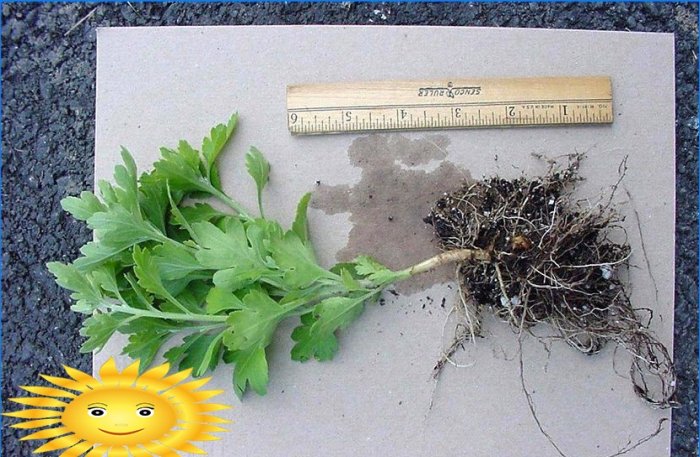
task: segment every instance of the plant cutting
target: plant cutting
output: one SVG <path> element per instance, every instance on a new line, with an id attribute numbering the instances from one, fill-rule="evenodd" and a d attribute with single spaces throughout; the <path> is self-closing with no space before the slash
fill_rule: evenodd
<path id="1" fill-rule="evenodd" d="M 486 307 L 523 332 L 540 322 L 548 323 L 571 346 L 590 355 L 612 341 L 634 354 L 630 376 L 637 394 L 657 406 L 671 406 L 675 390 L 675 376 L 670 356 L 632 306 L 617 271 L 625 266 L 631 252 L 627 244 L 610 241 L 609 234 L 620 218 L 609 202 L 586 208 L 570 197 L 577 179 L 578 156 L 572 156 L 563 170 L 553 163 L 544 177 L 509 180 L 495 178 L 465 185 L 463 189 L 438 200 L 426 221 L 433 225 L 443 251 L 420 263 L 393 271 L 365 254 L 327 269 L 317 263 L 306 218 L 311 194 L 302 196 L 290 228 L 264 216 L 263 192 L 272 168 L 260 151 L 252 147 L 245 157 L 245 166 L 256 184 L 258 208 L 254 215 L 224 191 L 216 160 L 237 126 L 237 115 L 212 129 L 199 150 L 182 140 L 176 148 L 161 148 L 161 157 L 148 172 L 138 175 L 135 162 L 127 150 L 122 150 L 123 165 L 115 167 L 114 183 L 99 182 L 97 193 L 86 191 L 62 201 L 63 208 L 94 230 L 95 239 L 81 248 L 81 256 L 69 265 L 56 262 L 47 264 L 59 284 L 72 292 L 73 310 L 88 315 L 80 333 L 87 338 L 82 351 L 100 350 L 116 331 L 129 336 L 123 353 L 141 360 L 142 370 L 149 366 L 159 351 L 173 336 L 184 336 L 183 341 L 169 348 L 162 356 L 181 370 L 191 368 L 198 377 L 223 362 L 235 364 L 233 388 L 240 397 L 248 388 L 265 395 L 268 381 L 267 346 L 279 336 L 277 329 L 282 320 L 295 319 L 299 323 L 290 336 L 295 343 L 290 356 L 295 360 L 331 360 L 338 349 L 338 332 L 347 328 L 368 304 L 376 302 L 387 287 L 448 263 L 457 265 L 465 329 L 447 353 L 455 351 L 463 341 L 479 335 L 479 314 Z M 211 198 L 224 204 L 229 211 L 221 211 L 210 204 Z"/>

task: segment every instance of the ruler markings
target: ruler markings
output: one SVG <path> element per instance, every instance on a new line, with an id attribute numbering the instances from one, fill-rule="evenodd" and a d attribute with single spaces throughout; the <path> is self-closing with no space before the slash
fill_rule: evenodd
<path id="1" fill-rule="evenodd" d="M 288 128 L 293 133 L 308 133 L 312 134 L 359 131 L 442 128 L 511 127 L 611 123 L 614 119 L 612 112 L 612 82 L 606 77 L 526 78 L 471 80 L 456 80 L 446 83 L 420 81 L 406 82 L 397 81 L 296 86 L 288 87 Z"/>
<path id="2" fill-rule="evenodd" d="M 329 111 L 344 110 L 348 111 L 357 110 L 397 109 L 397 117 L 401 115 L 398 112 L 400 108 L 424 108 L 428 107 L 433 108 L 459 107 L 478 106 L 495 106 L 528 105 L 535 104 L 544 105 L 548 104 L 585 103 L 612 103 L 612 98 L 582 98 L 580 99 L 557 99 L 505 101 L 503 102 L 495 101 L 473 102 L 446 103 L 420 104 L 404 104 L 396 105 L 392 104 L 380 105 L 348 105 L 338 106 L 306 107 L 290 108 L 288 113 L 295 113 L 321 111 Z"/>

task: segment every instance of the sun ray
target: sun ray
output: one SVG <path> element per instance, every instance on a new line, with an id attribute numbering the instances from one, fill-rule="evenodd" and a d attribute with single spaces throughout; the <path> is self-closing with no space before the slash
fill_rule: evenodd
<path id="1" fill-rule="evenodd" d="M 22 389 L 28 392 L 43 396 L 59 398 L 75 398 L 76 396 L 74 393 L 60 389 L 53 388 L 49 387 L 35 386 L 18 386 Z"/>
<path id="2" fill-rule="evenodd" d="M 168 362 L 150 369 L 145 372 L 138 378 L 136 382 L 136 386 L 146 388 L 150 387 L 150 384 L 154 382 L 158 384 L 162 383 L 166 374 L 167 374 L 169 370 L 169 366 Z"/>
<path id="3" fill-rule="evenodd" d="M 203 404 L 199 406 L 199 410 L 202 412 L 213 412 L 231 409 L 231 407 L 227 405 L 211 403 L 206 403 L 208 404 Z"/>
<path id="4" fill-rule="evenodd" d="M 55 427 L 38 431 L 29 435 L 20 438 L 20 441 L 45 439 L 53 438 L 72 433 L 70 430 L 65 427 Z"/>
<path id="5" fill-rule="evenodd" d="M 182 371 L 178 372 L 163 379 L 164 382 L 171 386 L 173 386 L 181 382 L 190 376 L 193 368 L 189 368 Z"/>
<path id="6" fill-rule="evenodd" d="M 140 447 L 136 447 L 132 446 L 130 450 L 132 457 L 153 457 L 152 453 Z"/>
<path id="7" fill-rule="evenodd" d="M 41 374 L 40 376 L 47 381 L 57 386 L 76 391 L 83 392 L 91 390 L 90 386 L 76 381 L 71 379 L 46 375 Z"/>
<path id="8" fill-rule="evenodd" d="M 222 390 L 207 390 L 205 391 L 201 391 L 193 392 L 192 394 L 193 396 L 196 400 L 196 402 L 202 402 L 221 394 L 225 392 Z"/>
<path id="9" fill-rule="evenodd" d="M 228 424 L 233 422 L 231 421 L 217 416 L 201 414 L 197 416 L 196 417 L 197 422 L 202 423 L 213 423 Z"/>
<path id="10" fill-rule="evenodd" d="M 100 379 L 103 385 L 111 385 L 109 386 L 119 385 L 123 379 L 117 367 L 115 359 L 111 356 L 102 366 L 99 370 Z"/>
<path id="11" fill-rule="evenodd" d="M 206 454 L 206 451 L 190 443 L 184 443 L 178 447 L 178 449 L 184 452 L 194 454 Z"/>
<path id="12" fill-rule="evenodd" d="M 42 446 L 38 448 L 33 452 L 40 453 L 59 450 L 73 446 L 82 440 L 74 434 L 73 434 L 62 437 L 56 438 L 46 443 Z"/>
<path id="13" fill-rule="evenodd" d="M 207 377 L 205 378 L 200 378 L 178 386 L 179 388 L 191 391 L 194 391 L 208 383 L 211 379 L 211 377 Z"/>
<path id="14" fill-rule="evenodd" d="M 59 457 L 78 457 L 82 455 L 89 450 L 94 445 L 86 441 L 83 441 L 65 450 Z"/>
<path id="15" fill-rule="evenodd" d="M 94 447 L 83 457 L 103 457 L 108 448 L 105 446 L 98 445 Z"/>
<path id="16" fill-rule="evenodd" d="M 133 385 L 135 382 L 138 376 L 140 364 L 140 360 L 137 360 L 131 364 L 124 369 L 121 373 L 123 380 L 122 385 Z"/>
<path id="17" fill-rule="evenodd" d="M 26 409 L 24 410 L 6 413 L 3 413 L 4 416 L 19 418 L 24 419 L 43 419 L 61 417 L 61 412 L 56 410 L 34 409 Z"/>
<path id="18" fill-rule="evenodd" d="M 31 420 L 10 425 L 11 428 L 21 429 L 25 429 L 40 428 L 45 426 L 57 424 L 61 422 L 61 417 L 56 417 L 58 418 L 45 419 Z"/>
<path id="19" fill-rule="evenodd" d="M 44 408 L 48 407 L 51 408 L 61 408 L 66 407 L 67 403 L 61 401 L 53 398 L 41 397 L 26 397 L 24 398 L 10 398 L 9 401 L 20 404 Z"/>
<path id="20" fill-rule="evenodd" d="M 93 388 L 101 383 L 99 381 L 89 374 L 77 369 L 64 365 L 62 366 L 66 372 L 71 378 L 80 383 L 81 383 L 89 388 Z"/>
<path id="21" fill-rule="evenodd" d="M 160 443 L 152 442 L 154 443 L 149 443 L 144 446 L 146 449 L 159 457 L 180 457 L 180 454 L 179 454 L 170 448 Z"/>
<path id="22" fill-rule="evenodd" d="M 129 457 L 129 452 L 126 448 L 122 447 L 111 447 L 107 455 L 109 457 Z"/>

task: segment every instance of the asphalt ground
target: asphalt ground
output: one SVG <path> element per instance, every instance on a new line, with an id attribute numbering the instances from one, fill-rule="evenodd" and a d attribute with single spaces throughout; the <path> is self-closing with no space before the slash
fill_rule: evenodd
<path id="1" fill-rule="evenodd" d="M 680 408 L 674 410 L 672 426 L 672 456 L 697 456 L 698 274 L 698 115 L 698 5 L 691 3 L 468 3 L 454 4 L 440 3 L 226 4 L 128 3 L 120 4 L 6 3 L 2 5 L 2 296 L 2 406 L 5 411 L 16 407 L 6 399 L 20 395 L 19 385 L 38 384 L 38 374 L 62 375 L 61 364 L 91 371 L 91 355 L 79 353 L 81 316 L 70 311 L 68 294 L 57 286 L 43 265 L 52 260 L 72 261 L 78 254 L 78 248 L 91 238 L 90 230 L 62 212 L 58 201 L 93 185 L 96 27 L 119 26 L 289 24 L 394 24 L 555 28 L 675 33 L 677 175 L 675 361 L 678 372 Z M 21 432 L 3 426 L 2 449 L 7 456 L 29 456 L 37 442 L 18 442 Z"/>

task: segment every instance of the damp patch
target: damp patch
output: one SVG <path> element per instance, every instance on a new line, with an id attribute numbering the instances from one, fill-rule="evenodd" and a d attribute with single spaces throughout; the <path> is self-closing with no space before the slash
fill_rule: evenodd
<path id="1" fill-rule="evenodd" d="M 429 135 L 414 139 L 398 134 L 375 134 L 356 138 L 347 150 L 351 165 L 361 168 L 361 178 L 356 184 L 330 186 L 321 183 L 313 195 L 311 205 L 327 214 L 350 213 L 349 219 L 352 225 L 346 246 L 337 253 L 336 260 L 347 261 L 361 254 L 369 254 L 392 269 L 404 268 L 434 255 L 439 251 L 432 228 L 423 222 L 435 201 L 446 192 L 454 191 L 472 179 L 470 173 L 447 160 L 450 141 L 446 135 Z M 416 293 L 436 283 L 454 281 L 455 275 L 454 266 L 446 266 L 396 285 L 396 289 L 403 294 Z"/>

